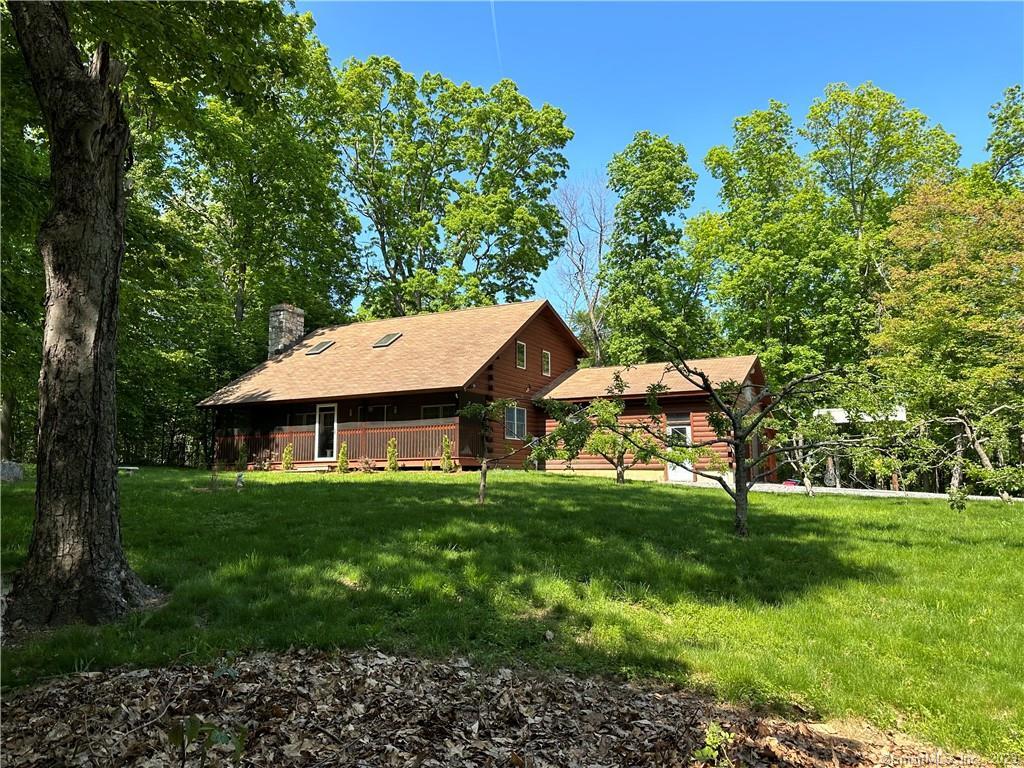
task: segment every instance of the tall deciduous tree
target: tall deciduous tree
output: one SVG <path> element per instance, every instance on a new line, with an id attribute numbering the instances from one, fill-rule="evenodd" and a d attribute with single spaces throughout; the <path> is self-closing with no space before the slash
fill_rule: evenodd
<path id="1" fill-rule="evenodd" d="M 341 165 L 345 195 L 365 227 L 365 309 L 372 315 L 402 315 L 493 301 L 522 299 L 532 291 L 533 281 L 559 251 L 564 235 L 556 207 L 547 199 L 568 165 L 561 151 L 572 135 L 561 111 L 546 104 L 536 109 L 509 79 L 485 90 L 428 73 L 418 80 L 389 58 L 371 57 L 365 61 L 348 61 L 338 76 L 341 101 Z"/>
<path id="2" fill-rule="evenodd" d="M 109 45 L 102 42 L 87 66 L 72 38 L 63 6 L 55 2 L 9 3 L 15 31 L 46 125 L 49 146 L 52 205 L 37 236 L 47 283 L 40 395 L 36 513 L 28 559 L 15 579 L 10 616 L 38 623 L 61 623 L 74 620 L 101 621 L 113 618 L 145 600 L 148 591 L 128 565 L 121 545 L 116 467 L 115 367 L 119 278 L 124 253 L 125 183 L 130 133 L 118 90 L 126 67 L 111 57 Z"/>
<path id="3" fill-rule="evenodd" d="M 217 382 L 226 382 L 251 366 L 265 348 L 265 306 L 284 300 L 304 306 L 310 323 L 321 324 L 344 320 L 358 281 L 352 239 L 353 221 L 339 195 L 336 162 L 338 92 L 325 50 L 312 35 L 312 17 L 288 13 L 278 3 L 66 3 L 72 37 L 83 42 L 106 39 L 130 67 L 120 89 L 130 106 L 133 166 L 129 171 L 118 358 L 119 450 L 128 463 L 202 463 L 209 423 L 193 406 Z M 13 416 L 13 449 L 17 458 L 32 460 L 42 319 L 43 276 L 39 258 L 30 258 L 38 223 L 49 204 L 42 120 L 10 24 L 2 24 L 3 39 L 3 308 L 4 400 Z M 239 304 L 239 266 L 246 266 L 240 324 L 233 319 Z"/>
<path id="4" fill-rule="evenodd" d="M 688 222 L 689 247 L 698 260 L 715 264 L 713 298 L 721 316 L 726 345 L 737 354 L 758 353 L 769 379 L 777 381 L 863 359 L 873 307 L 864 298 L 856 267 L 849 251 L 849 243 L 830 215 L 828 197 L 796 149 L 795 130 L 783 104 L 772 101 L 767 110 L 758 110 L 735 120 L 733 147 L 718 146 L 710 149 L 705 162 L 713 177 L 721 181 L 722 212 L 706 213 Z"/>
<path id="5" fill-rule="evenodd" d="M 569 321 L 590 352 L 590 363 L 599 366 L 604 362 L 604 347 L 608 333 L 606 325 L 603 288 L 598 278 L 610 245 L 614 218 L 609 191 L 603 179 L 589 179 L 582 182 L 562 185 L 556 194 L 556 202 L 566 233 L 558 272 L 564 294 L 564 301 Z"/>
<path id="6" fill-rule="evenodd" d="M 711 264 L 688 253 L 683 244 L 683 216 L 693 199 L 696 175 L 689 165 L 684 146 L 642 130 L 624 150 L 613 157 L 608 167 L 608 187 L 618 196 L 610 248 L 599 275 L 606 292 L 606 315 L 610 336 L 606 351 L 611 362 L 635 363 L 657 358 L 658 348 L 650 342 L 653 335 L 671 339 L 687 352 L 710 353 L 716 346 L 715 332 L 706 301 Z"/>
<path id="7" fill-rule="evenodd" d="M 896 96 L 868 82 L 851 89 L 846 83 L 834 83 L 826 87 L 824 97 L 813 102 L 800 133 L 813 147 L 810 157 L 826 188 L 839 201 L 838 214 L 846 229 L 857 241 L 856 253 L 866 290 L 885 290 L 887 279 L 884 251 L 878 233 L 886 226 L 888 213 L 914 184 L 931 179 L 947 180 L 954 175 L 960 151 L 955 139 L 938 125 L 930 125 L 925 115 L 916 109 L 909 108 Z"/>
<path id="8" fill-rule="evenodd" d="M 965 182 L 951 185 L 929 184 L 920 188 L 892 213 L 894 225 L 887 235 L 895 250 L 891 292 L 886 295 L 881 330 L 872 340 L 874 356 L 871 363 L 893 383 L 914 412 L 954 428 L 954 440 L 976 455 L 982 469 L 981 479 L 1006 497 L 1010 472 L 1000 472 L 1001 467 L 1015 464 L 1022 473 L 1019 441 L 1012 438 L 1024 424 L 1024 192 L 980 194 Z"/>
<path id="9" fill-rule="evenodd" d="M 992 131 L 985 147 L 990 154 L 989 167 L 992 177 L 999 181 L 1004 181 L 1024 189 L 1024 90 L 1019 83 L 1006 89 L 1002 101 L 994 105 L 989 114 L 992 125 Z"/>
<path id="10" fill-rule="evenodd" d="M 0 207 L 3 213 L 3 234 L 0 244 L 3 273 L 0 283 L 0 307 L 3 313 L 3 331 L 0 338 L 3 368 L 0 378 L 0 459 L 22 459 L 32 453 L 42 331 L 41 310 L 43 271 L 36 244 L 36 236 L 48 206 L 48 164 L 45 129 L 20 50 L 14 37 L 8 9 L 3 6 L 0 10 L 1 60 L 3 87 L 0 91 L 0 147 L 3 182 L 0 186 Z"/>

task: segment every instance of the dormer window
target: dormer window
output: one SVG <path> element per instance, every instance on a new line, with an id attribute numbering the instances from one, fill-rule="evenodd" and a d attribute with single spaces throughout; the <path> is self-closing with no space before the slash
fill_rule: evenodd
<path id="1" fill-rule="evenodd" d="M 526 343 L 521 341 L 516 341 L 516 367 L 520 369 L 526 369 L 527 365 L 526 359 L 527 353 Z"/>

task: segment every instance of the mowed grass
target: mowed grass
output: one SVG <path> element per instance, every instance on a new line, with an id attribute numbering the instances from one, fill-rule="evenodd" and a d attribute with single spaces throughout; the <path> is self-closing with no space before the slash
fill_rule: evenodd
<path id="1" fill-rule="evenodd" d="M 236 492 L 229 474 L 212 490 L 208 473 L 145 469 L 121 481 L 124 538 L 132 564 L 146 581 L 169 593 L 167 605 L 105 628 L 69 627 L 3 652 L 3 683 L 17 686 L 54 673 L 100 669 L 118 664 L 147 665 L 197 661 L 250 649 L 372 646 L 427 655 L 466 654 L 483 665 L 522 662 L 535 667 L 661 679 L 715 692 L 726 699 L 831 718 L 864 717 L 883 727 L 894 726 L 945 747 L 975 749 L 991 757 L 1024 752 L 1024 507 L 972 502 L 965 513 L 953 513 L 942 502 L 754 495 L 748 541 L 731 535 L 731 508 L 723 492 L 505 471 L 492 473 L 490 503 L 475 505 L 476 475 L 396 474 L 311 476 L 249 473 L 244 491 Z M 3 570 L 15 569 L 25 556 L 32 517 L 32 483 L 2 488 Z"/>

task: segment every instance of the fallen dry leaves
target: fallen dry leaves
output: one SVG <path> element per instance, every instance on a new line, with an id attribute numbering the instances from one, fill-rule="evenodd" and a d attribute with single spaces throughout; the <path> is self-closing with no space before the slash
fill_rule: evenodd
<path id="1" fill-rule="evenodd" d="M 935 764 L 935 751 L 891 735 L 859 727 L 856 738 L 826 725 L 763 716 L 678 690 L 509 669 L 484 671 L 459 658 L 445 662 L 393 656 L 373 651 L 326 653 L 302 650 L 279 654 L 257 654 L 210 665 L 87 673 L 64 677 L 6 695 L 3 710 L 3 764 L 9 766 L 422 766 L 512 766 L 519 768 L 554 766 L 681 766 L 699 763 L 740 766 L 852 766 L 906 764 Z M 981 764 L 976 758 L 941 755 L 942 765 Z"/>

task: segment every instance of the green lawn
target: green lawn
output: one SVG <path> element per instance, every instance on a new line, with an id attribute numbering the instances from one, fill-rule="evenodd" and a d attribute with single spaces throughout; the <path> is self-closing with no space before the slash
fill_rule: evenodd
<path id="1" fill-rule="evenodd" d="M 146 469 L 122 482 L 124 538 L 133 564 L 145 581 L 171 593 L 166 607 L 106 628 L 70 627 L 3 654 L 4 684 L 19 684 L 57 672 L 208 659 L 223 652 L 294 645 L 379 647 L 424 654 L 468 654 L 482 664 L 522 661 L 536 667 L 665 679 L 713 691 L 728 699 L 787 709 L 795 704 L 820 717 L 862 716 L 948 747 L 970 748 L 991 756 L 1024 750 L 1024 508 L 975 503 L 962 515 L 934 502 L 754 495 L 749 541 L 732 537 L 729 502 L 723 492 L 521 473 L 492 472 L 491 503 L 480 509 L 474 502 L 476 476 L 428 474 L 316 476 L 249 473 L 245 490 L 236 494 L 227 475 L 213 491 L 207 473 Z M 24 558 L 31 522 L 32 484 L 2 489 L 2 567 L 8 572 Z"/>

